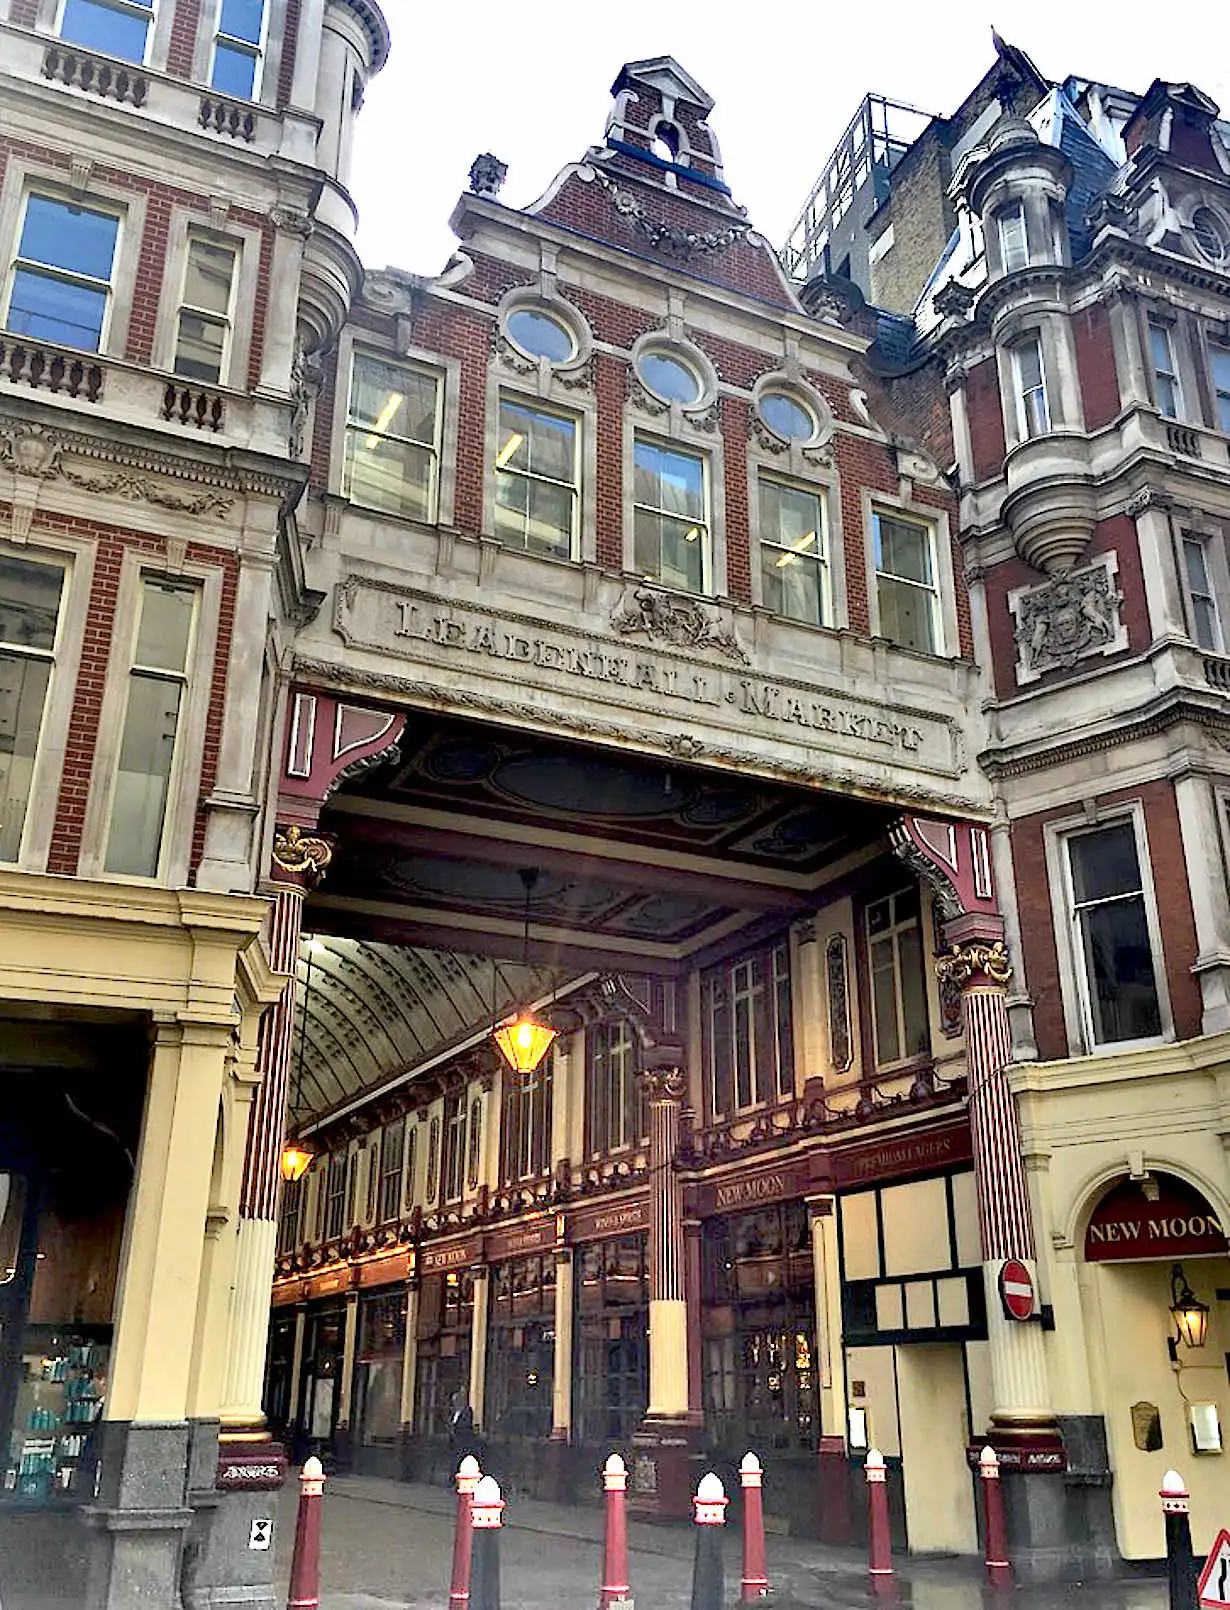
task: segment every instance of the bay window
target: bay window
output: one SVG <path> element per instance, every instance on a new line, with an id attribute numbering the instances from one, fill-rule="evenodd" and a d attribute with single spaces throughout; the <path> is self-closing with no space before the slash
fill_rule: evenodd
<path id="1" fill-rule="evenodd" d="M 997 216 L 998 232 L 1003 273 L 1012 273 L 1029 265 L 1029 254 L 1025 213 L 1023 204 L 1018 201 L 1004 208 Z"/>
<path id="2" fill-rule="evenodd" d="M 1048 434 L 1051 428 L 1041 338 L 1036 332 L 1015 343 L 1012 349 L 1012 360 L 1014 375 L 1019 439 L 1024 440 Z"/>

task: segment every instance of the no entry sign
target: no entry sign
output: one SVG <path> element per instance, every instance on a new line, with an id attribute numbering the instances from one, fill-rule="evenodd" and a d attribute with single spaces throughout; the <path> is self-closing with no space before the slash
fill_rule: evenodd
<path id="1" fill-rule="evenodd" d="M 998 1279 L 1000 1293 L 1006 1315 L 1014 1320 L 1023 1321 L 1030 1319 L 1035 1311 L 1036 1297 L 1033 1276 L 1025 1264 L 1018 1260 L 1007 1260 L 1002 1264 Z"/>

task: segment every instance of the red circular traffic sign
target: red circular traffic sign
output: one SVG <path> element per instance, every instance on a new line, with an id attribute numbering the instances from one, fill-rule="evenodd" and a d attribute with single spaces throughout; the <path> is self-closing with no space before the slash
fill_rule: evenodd
<path id="1" fill-rule="evenodd" d="M 1007 1260 L 1001 1266 L 998 1279 L 999 1289 L 1005 1312 L 1008 1317 L 1018 1321 L 1028 1320 L 1034 1314 L 1036 1297 L 1033 1276 L 1025 1264 L 1018 1260 Z"/>

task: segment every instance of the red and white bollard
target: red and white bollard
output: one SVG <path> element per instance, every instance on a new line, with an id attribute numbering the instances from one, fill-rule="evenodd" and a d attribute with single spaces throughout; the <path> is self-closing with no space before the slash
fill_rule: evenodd
<path id="1" fill-rule="evenodd" d="M 457 1506 L 449 1599 L 451 1610 L 461 1610 L 469 1601 L 472 1545 L 472 1524 L 471 1507 L 473 1494 L 481 1475 L 480 1466 L 473 1455 L 466 1455 L 462 1460 L 456 1474 Z"/>
<path id="2" fill-rule="evenodd" d="M 472 1566 L 470 1610 L 500 1610 L 499 1540 L 504 1504 L 498 1483 L 490 1476 L 482 1476 L 477 1483 L 471 1500 L 472 1544 Z"/>
<path id="3" fill-rule="evenodd" d="M 728 1502 L 720 1479 L 712 1471 L 701 1478 L 693 1500 L 696 1540 L 690 1610 L 723 1610 L 724 1596 L 724 1574 L 722 1539 Z"/>
<path id="4" fill-rule="evenodd" d="M 605 1496 L 606 1522 L 603 1573 L 597 1610 L 607 1610 L 614 1602 L 628 1599 L 629 1591 L 627 1545 L 626 1500 L 627 1474 L 625 1463 L 619 1453 L 612 1453 L 604 1464 L 603 1483 Z"/>
<path id="5" fill-rule="evenodd" d="M 753 1603 L 765 1597 L 769 1591 L 766 1569 L 761 1463 L 754 1453 L 748 1452 L 743 1458 L 740 1468 L 743 1502 L 743 1568 L 741 1594 L 741 1602 L 745 1604 Z"/>
<path id="6" fill-rule="evenodd" d="M 1011 1589 L 1013 1584 L 1011 1566 L 1008 1556 L 1005 1510 L 998 1457 L 994 1449 L 988 1445 L 982 1449 L 979 1459 L 979 1468 L 984 1498 L 985 1561 L 989 1584 L 995 1589 Z"/>
<path id="7" fill-rule="evenodd" d="M 319 1570 L 321 1515 L 321 1501 L 324 1483 L 323 1467 L 319 1459 L 312 1455 L 304 1464 L 300 1477 L 300 1495 L 293 1548 L 287 1610 L 319 1610 Z"/>
<path id="8" fill-rule="evenodd" d="M 871 1590 L 878 1598 L 896 1599 L 897 1591 L 892 1561 L 885 1460 L 883 1456 L 876 1448 L 870 1448 L 865 1459 L 865 1475 L 868 1491 L 868 1526 L 869 1582 Z"/>

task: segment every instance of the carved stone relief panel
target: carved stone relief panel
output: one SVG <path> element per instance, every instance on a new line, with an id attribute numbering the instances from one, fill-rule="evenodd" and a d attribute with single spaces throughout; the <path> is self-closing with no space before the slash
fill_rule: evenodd
<path id="1" fill-rule="evenodd" d="M 1026 684 L 1055 669 L 1071 670 L 1084 658 L 1113 653 L 1128 647 L 1127 631 L 1122 619 L 1123 596 L 1117 588 L 1117 557 L 1111 552 L 1088 564 L 1036 586 L 1011 591 L 1007 600 L 1014 619 L 1014 635 L 1017 648 L 1017 683 Z"/>

